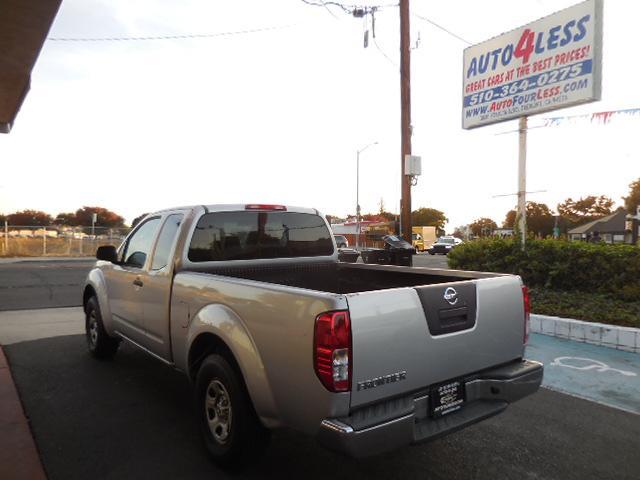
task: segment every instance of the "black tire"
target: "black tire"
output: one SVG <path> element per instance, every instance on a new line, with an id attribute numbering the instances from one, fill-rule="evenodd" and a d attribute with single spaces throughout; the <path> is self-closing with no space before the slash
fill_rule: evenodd
<path id="1" fill-rule="evenodd" d="M 113 358 L 120 344 L 120 339 L 114 338 L 108 335 L 104 327 L 98 302 L 96 297 L 91 297 L 88 301 L 85 308 L 85 330 L 88 349 L 92 356 L 99 359 L 109 359 Z"/>
<path id="2" fill-rule="evenodd" d="M 237 468 L 244 464 L 250 463 L 262 454 L 269 442 L 270 432 L 260 423 L 240 374 L 222 355 L 212 354 L 204 359 L 196 376 L 195 389 L 196 414 L 205 446 L 212 460 L 220 466 L 227 468 Z"/>
<path id="3" fill-rule="evenodd" d="M 435 255 L 435 252 L 431 251 L 427 252 L 431 255 Z"/>

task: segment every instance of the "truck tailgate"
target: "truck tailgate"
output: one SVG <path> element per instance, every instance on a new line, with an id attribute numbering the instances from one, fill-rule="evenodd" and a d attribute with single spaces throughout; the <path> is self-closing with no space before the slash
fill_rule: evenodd
<path id="1" fill-rule="evenodd" d="M 356 407 L 421 389 L 442 382 L 455 379 L 480 370 L 505 363 L 523 356 L 524 310 L 520 279 L 515 276 L 502 276 L 494 278 L 348 294 L 347 298 L 351 319 L 353 356 L 351 406 Z"/>

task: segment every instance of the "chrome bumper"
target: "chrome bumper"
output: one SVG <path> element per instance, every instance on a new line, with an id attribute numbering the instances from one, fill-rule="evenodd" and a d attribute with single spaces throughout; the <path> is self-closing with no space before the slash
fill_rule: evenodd
<path id="1" fill-rule="evenodd" d="M 461 410 L 438 418 L 431 418 L 428 414 L 428 394 L 401 398 L 369 406 L 355 412 L 348 417 L 333 419 L 326 419 L 321 422 L 318 439 L 324 447 L 355 457 L 363 457 L 378 454 L 404 446 L 433 439 L 460 429 L 502 412 L 509 404 L 537 391 L 541 383 L 543 375 L 543 365 L 538 362 L 523 360 L 475 374 L 465 378 L 465 405 Z"/>

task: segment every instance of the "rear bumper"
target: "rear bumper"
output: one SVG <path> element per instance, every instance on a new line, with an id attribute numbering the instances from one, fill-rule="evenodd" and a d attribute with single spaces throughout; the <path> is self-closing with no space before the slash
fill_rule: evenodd
<path id="1" fill-rule="evenodd" d="M 327 448 L 355 457 L 362 457 L 377 454 L 404 446 L 433 439 L 460 429 L 502 412 L 509 404 L 537 391 L 541 383 L 543 375 L 542 363 L 525 360 L 521 360 L 496 368 L 480 372 L 465 378 L 465 405 L 461 410 L 436 419 L 428 415 L 428 394 L 424 393 L 372 405 L 359 410 L 348 417 L 322 420 L 318 436 L 319 442 Z"/>

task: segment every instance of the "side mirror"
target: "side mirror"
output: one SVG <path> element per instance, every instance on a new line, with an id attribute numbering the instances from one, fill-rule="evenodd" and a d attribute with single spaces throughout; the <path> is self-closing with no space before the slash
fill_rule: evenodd
<path id="1" fill-rule="evenodd" d="M 103 246 L 98 247 L 96 254 L 97 260 L 102 260 L 107 261 L 113 263 L 117 263 L 118 260 L 117 255 L 117 250 L 115 246 L 111 245 Z"/>

